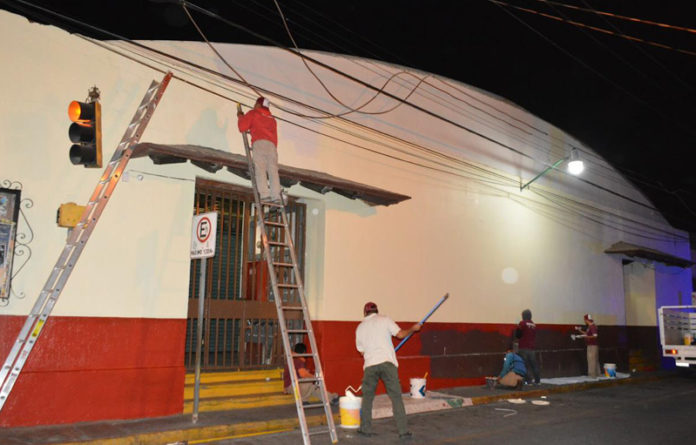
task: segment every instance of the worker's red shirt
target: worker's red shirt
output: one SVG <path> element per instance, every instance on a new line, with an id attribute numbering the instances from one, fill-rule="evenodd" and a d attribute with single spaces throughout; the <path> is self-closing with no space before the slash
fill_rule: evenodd
<path id="1" fill-rule="evenodd" d="M 277 147 L 277 124 L 275 119 L 267 108 L 259 108 L 257 109 L 253 109 L 242 116 L 238 117 L 238 127 L 241 132 L 250 131 L 252 144 L 258 140 L 267 140 L 271 142 Z"/>
<path id="2" fill-rule="evenodd" d="M 530 320 L 523 320 L 519 322 L 518 327 L 520 334 L 519 341 L 519 345 L 518 345 L 520 349 L 535 349 L 536 325 Z"/>
<path id="3" fill-rule="evenodd" d="M 588 326 L 586 333 L 587 337 L 585 339 L 586 345 L 597 345 L 598 343 L 598 339 L 594 336 L 598 334 L 598 330 L 596 324 L 592 324 Z"/>

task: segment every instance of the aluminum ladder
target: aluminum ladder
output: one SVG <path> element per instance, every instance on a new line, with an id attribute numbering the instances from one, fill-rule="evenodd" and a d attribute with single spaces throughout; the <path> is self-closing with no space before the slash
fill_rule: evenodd
<path id="1" fill-rule="evenodd" d="M 0 411 L 7 400 L 39 336 L 79 258 L 130 159 L 134 147 L 139 141 L 172 77 L 172 73 L 167 73 L 161 82 L 152 82 L 125 133 L 103 173 L 88 202 L 79 222 L 70 232 L 66 244 L 46 282 L 14 344 L 0 372 L 0 381 L 3 385 L 0 389 Z"/>
<path id="2" fill-rule="evenodd" d="M 303 439 L 305 445 L 311 444 L 310 435 L 325 433 L 329 432 L 332 443 L 338 442 L 337 434 L 320 359 L 304 293 L 303 284 L 285 208 L 285 198 L 281 192 L 281 202 L 261 202 L 257 186 L 251 150 L 246 131 L 242 136 L 247 157 L 254 196 L 257 229 L 260 235 L 278 315 L 278 321 L 282 338 L 286 361 L 292 382 L 293 392 Z M 302 403 L 299 383 L 310 382 L 320 386 L 321 403 Z M 298 357 L 312 358 L 315 366 L 315 375 L 311 378 L 298 378 L 293 359 Z M 324 408 L 328 429 L 322 428 L 310 431 L 307 424 L 306 411 Z M 290 339 L 293 334 L 306 335 L 309 340 L 311 352 L 300 354 L 294 352 Z M 301 311 L 303 327 L 289 327 L 285 314 Z M 237 108 L 241 112 L 241 103 Z"/>

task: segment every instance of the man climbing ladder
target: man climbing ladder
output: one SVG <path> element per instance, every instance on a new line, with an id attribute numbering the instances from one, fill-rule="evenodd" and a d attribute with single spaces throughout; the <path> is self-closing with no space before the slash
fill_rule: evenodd
<path id="1" fill-rule="evenodd" d="M 254 108 L 245 114 L 239 109 L 237 113 L 239 131 L 243 133 L 249 130 L 251 137 L 256 184 L 259 192 L 261 202 L 271 201 L 279 203 L 281 190 L 278 172 L 277 133 L 277 123 L 270 111 L 270 101 L 262 96 L 256 100 Z"/>
<path id="2" fill-rule="evenodd" d="M 281 194 L 277 163 L 277 152 L 275 147 L 277 143 L 276 122 L 270 113 L 268 100 L 260 96 L 252 110 L 244 114 L 238 104 L 239 129 L 242 133 L 245 150 L 248 160 L 250 176 L 254 192 L 256 224 L 261 238 L 263 254 L 268 268 L 270 285 L 278 315 L 278 324 L 285 353 L 285 359 L 297 410 L 304 445 L 311 445 L 310 435 L 328 432 L 332 443 L 336 443 L 338 439 L 331 409 L 331 398 L 328 392 L 315 338 L 304 294 L 302 275 L 298 266 L 292 233 L 289 228 L 285 208 L 286 202 Z M 325 411 L 327 428 L 309 431 L 306 411 L 319 408 Z M 301 386 L 316 385 L 320 403 L 303 403 Z M 292 351 L 289 339 L 291 335 L 299 335 L 308 338 L 310 350 Z M 309 374 L 299 375 L 295 363 L 311 357 L 315 367 L 314 375 Z M 246 135 L 247 131 L 252 134 L 253 151 L 250 146 Z M 270 181 L 270 194 L 266 183 Z"/>

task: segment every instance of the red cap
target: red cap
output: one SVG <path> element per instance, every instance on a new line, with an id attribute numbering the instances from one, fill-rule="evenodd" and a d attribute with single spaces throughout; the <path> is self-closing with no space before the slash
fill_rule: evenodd
<path id="1" fill-rule="evenodd" d="M 376 303 L 372 302 L 367 302 L 364 307 L 364 313 L 366 314 L 370 312 L 374 312 L 378 311 L 378 309 Z"/>
<path id="2" fill-rule="evenodd" d="M 591 314 L 587 313 L 589 314 L 585 314 L 584 317 L 585 320 L 593 321 L 593 319 L 591 315 Z"/>
<path id="3" fill-rule="evenodd" d="M 256 105 L 259 105 L 265 108 L 269 108 L 270 104 L 269 100 L 263 97 L 259 97 L 256 101 Z"/>

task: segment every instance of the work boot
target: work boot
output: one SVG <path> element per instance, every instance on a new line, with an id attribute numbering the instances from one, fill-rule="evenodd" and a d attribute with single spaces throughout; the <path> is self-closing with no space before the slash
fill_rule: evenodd
<path id="1" fill-rule="evenodd" d="M 357 430 L 358 435 L 366 437 L 372 437 L 376 435 L 375 433 L 369 432 L 365 432 L 360 429 Z"/>

